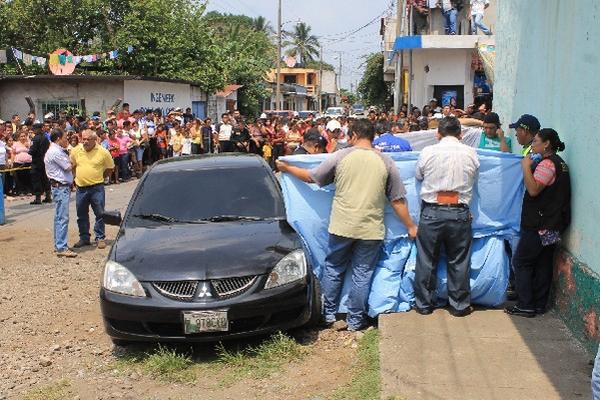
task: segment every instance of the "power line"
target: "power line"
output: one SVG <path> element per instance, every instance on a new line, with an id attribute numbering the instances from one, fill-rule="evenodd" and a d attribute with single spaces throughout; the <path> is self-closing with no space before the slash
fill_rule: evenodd
<path id="1" fill-rule="evenodd" d="M 376 22 L 387 13 L 393 9 L 394 3 L 392 2 L 384 11 L 368 22 L 360 27 L 353 30 L 338 33 L 322 37 L 321 39 L 333 43 L 345 40 Z M 346 37 L 339 38 L 339 36 L 344 36 Z"/>

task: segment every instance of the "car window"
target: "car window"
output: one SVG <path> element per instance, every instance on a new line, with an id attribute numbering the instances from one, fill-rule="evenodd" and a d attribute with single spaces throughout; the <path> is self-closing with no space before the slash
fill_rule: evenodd
<path id="1" fill-rule="evenodd" d="M 226 169 L 200 170 L 178 170 L 150 173 L 144 181 L 142 186 L 129 211 L 129 215 L 151 215 L 155 214 L 178 220 L 195 220 L 208 219 L 215 216 L 230 215 L 246 216 L 266 218 L 282 218 L 285 214 L 280 193 L 273 179 L 269 176 L 269 172 L 262 168 L 230 168 Z"/>

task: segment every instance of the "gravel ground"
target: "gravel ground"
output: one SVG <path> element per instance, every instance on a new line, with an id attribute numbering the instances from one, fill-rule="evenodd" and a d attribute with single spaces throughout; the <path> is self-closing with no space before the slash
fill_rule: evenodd
<path id="1" fill-rule="evenodd" d="M 7 225 L 0 227 L 0 245 L 2 257 L 0 263 L 0 393 L 0 399 L 31 398 L 38 388 L 57 387 L 66 382 L 69 389 L 56 398 L 99 399 L 187 399 L 192 398 L 227 399 L 247 398 L 290 399 L 326 399 L 333 391 L 351 381 L 350 370 L 355 360 L 356 342 L 350 333 L 327 330 L 295 333 L 307 350 L 307 356 L 298 361 L 291 362 L 271 377 L 257 380 L 243 379 L 225 387 L 209 377 L 187 384 L 163 382 L 135 370 L 120 369 L 115 366 L 130 350 L 114 347 L 104 332 L 99 308 L 98 295 L 102 265 L 108 251 L 90 247 L 80 251 L 77 259 L 59 259 L 52 253 L 52 205 L 29 206 L 29 199 L 13 199 L 6 201 Z M 107 188 L 107 209 L 124 209 L 135 187 L 136 181 Z M 75 214 L 72 204 L 69 243 L 77 241 Z M 107 226 L 107 238 L 115 238 L 116 228 Z"/>

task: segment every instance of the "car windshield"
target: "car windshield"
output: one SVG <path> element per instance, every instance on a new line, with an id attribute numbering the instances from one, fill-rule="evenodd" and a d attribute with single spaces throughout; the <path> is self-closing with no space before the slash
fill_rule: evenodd
<path id="1" fill-rule="evenodd" d="M 338 114 L 336 115 L 342 114 L 342 110 L 340 109 L 328 109 L 327 112 L 329 114 Z"/>
<path id="2" fill-rule="evenodd" d="M 129 214 L 139 219 L 150 220 L 163 223 L 185 223 L 205 221 L 214 222 L 245 220 L 280 219 L 285 215 L 282 199 L 274 181 L 263 168 L 230 168 L 226 169 L 200 170 L 178 170 L 150 173 L 143 183 L 142 187 L 131 208 Z"/>

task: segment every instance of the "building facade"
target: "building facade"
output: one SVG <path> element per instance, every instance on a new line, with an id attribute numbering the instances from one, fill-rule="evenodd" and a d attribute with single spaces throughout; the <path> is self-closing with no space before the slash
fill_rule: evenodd
<path id="1" fill-rule="evenodd" d="M 381 30 L 384 52 L 384 80 L 394 83 L 394 107 L 397 112 L 403 103 L 408 103 L 420 108 L 429 103 L 429 99 L 436 98 L 439 105 L 446 105 L 453 97 L 460 109 L 472 103 L 480 102 L 492 96 L 492 86 L 487 80 L 476 50 L 478 45 L 494 46 L 495 42 L 494 36 L 470 35 L 467 16 L 468 7 L 464 7 L 458 15 L 458 35 L 445 35 L 440 8 L 430 8 L 429 24 L 426 35 L 415 35 L 409 28 L 411 21 L 410 15 L 400 13 L 395 17 L 383 18 Z M 491 0 L 485 14 L 484 23 L 494 31 L 496 14 L 496 0 Z"/>
<path id="2" fill-rule="evenodd" d="M 13 114 L 25 115 L 31 110 L 26 98 L 30 98 L 38 118 L 52 111 L 56 115 L 61 110 L 85 111 L 89 114 L 95 111 L 105 112 L 119 99 L 129 104 L 131 110 L 159 109 L 164 114 L 177 107 L 184 109 L 190 107 L 195 115 L 199 118 L 210 116 L 214 119 L 220 111 L 237 108 L 237 86 L 215 94 L 209 95 L 194 84 L 186 81 L 149 78 L 133 76 L 97 76 L 75 75 L 58 76 L 52 75 L 39 75 L 35 76 L 0 76 L 0 119 L 9 120 Z M 209 104 L 214 104 L 213 108 L 209 109 Z"/>
<path id="3" fill-rule="evenodd" d="M 280 85 L 282 96 L 282 109 L 294 111 L 313 110 L 318 110 L 318 104 L 319 88 L 321 91 L 321 101 L 323 110 L 330 106 L 335 106 L 339 103 L 339 99 L 337 83 L 337 75 L 334 71 L 326 70 L 322 70 L 322 82 L 320 82 L 320 71 L 317 69 L 299 68 L 281 68 L 280 77 Z M 271 69 L 267 75 L 267 81 L 272 94 L 270 99 L 266 101 L 263 107 L 266 110 L 272 110 L 276 109 L 276 93 L 277 73 L 277 69 Z"/>
<path id="4" fill-rule="evenodd" d="M 596 129 L 600 124 L 599 103 L 600 81 L 595 75 L 600 68 L 598 45 L 600 38 L 600 3 L 596 0 L 580 0 L 574 3 L 557 0 L 501 0 L 498 11 L 497 48 L 494 107 L 501 117 L 505 126 L 525 113 L 536 115 L 542 126 L 555 128 L 567 148 L 561 155 L 568 162 L 572 184 L 572 221 L 561 250 L 555 257 L 555 288 L 554 295 L 555 309 L 576 337 L 582 341 L 590 352 L 595 354 L 600 337 L 600 229 L 596 219 L 600 212 L 600 198 L 598 194 L 600 183 L 596 161 L 600 140 Z"/>

